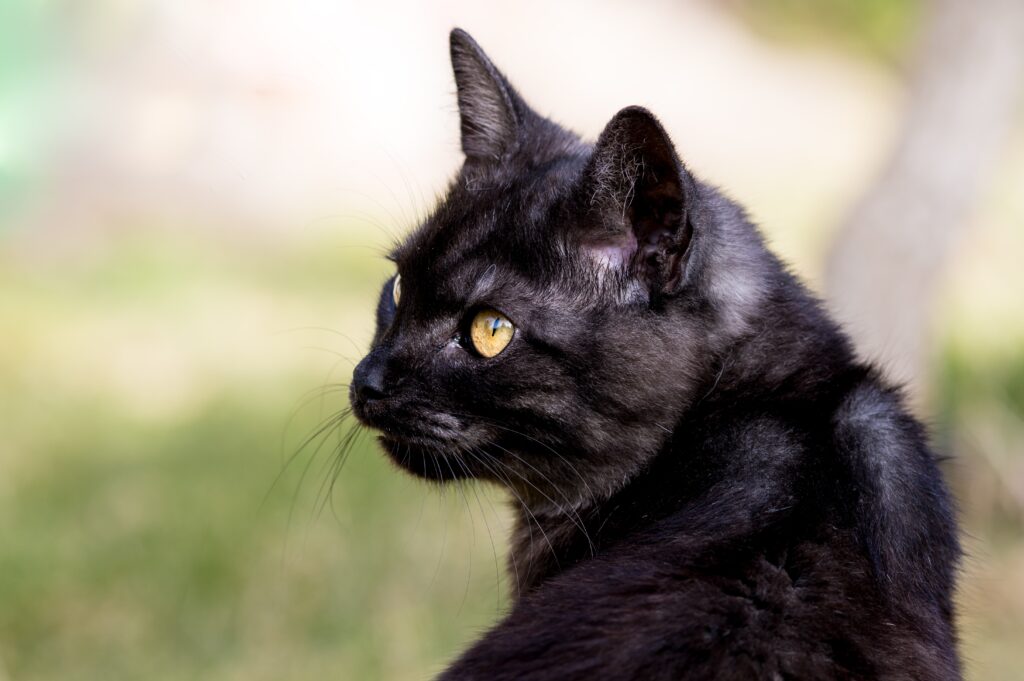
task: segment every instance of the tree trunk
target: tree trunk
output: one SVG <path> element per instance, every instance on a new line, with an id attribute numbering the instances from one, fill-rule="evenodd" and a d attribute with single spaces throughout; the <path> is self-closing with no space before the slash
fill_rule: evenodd
<path id="1" fill-rule="evenodd" d="M 1013 120 L 1024 75 L 1024 0 L 934 0 L 926 6 L 928 14 L 909 87 L 909 99 L 898 141 L 880 176 L 853 209 L 834 240 L 826 271 L 826 290 L 831 308 L 851 331 L 862 356 L 879 362 L 892 376 L 906 384 L 918 408 L 926 389 L 926 368 L 930 355 L 929 334 L 936 293 L 953 250 L 970 226 L 975 209 L 992 174 Z"/>

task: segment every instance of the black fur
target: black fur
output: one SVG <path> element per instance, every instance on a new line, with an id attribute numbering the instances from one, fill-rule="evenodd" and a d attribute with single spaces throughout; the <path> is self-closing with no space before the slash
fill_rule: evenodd
<path id="1" fill-rule="evenodd" d="M 450 35 L 466 162 L 437 210 L 392 254 L 402 281 L 400 303 L 392 303 L 390 281 L 382 290 L 372 350 L 355 371 L 350 401 L 360 421 L 378 430 L 385 451 L 409 472 L 439 481 L 472 476 L 509 487 L 519 510 L 509 566 L 519 596 L 510 614 L 445 671 L 444 679 L 960 679 L 952 601 L 959 550 L 951 501 L 923 431 L 882 376 L 856 359 L 847 338 L 807 291 L 767 249 L 739 206 L 687 172 L 658 121 L 635 106 L 616 114 L 594 146 L 533 112 L 466 33 Z M 468 321 L 483 306 L 497 308 L 517 325 L 507 350 L 486 360 L 465 341 Z"/>

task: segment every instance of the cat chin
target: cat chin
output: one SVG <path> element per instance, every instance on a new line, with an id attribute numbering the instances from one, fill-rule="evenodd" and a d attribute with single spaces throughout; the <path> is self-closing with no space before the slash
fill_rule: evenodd
<path id="1" fill-rule="evenodd" d="M 378 435 L 378 441 L 390 459 L 402 469 L 420 478 L 438 482 L 443 482 L 473 477 L 459 453 L 442 444 L 422 438 L 398 438 L 386 435 Z"/>

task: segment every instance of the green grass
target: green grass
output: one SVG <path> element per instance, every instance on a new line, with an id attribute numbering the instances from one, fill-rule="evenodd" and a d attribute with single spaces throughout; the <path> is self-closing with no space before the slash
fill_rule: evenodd
<path id="1" fill-rule="evenodd" d="M 201 257 L 171 241 L 128 244 L 93 261 L 29 270 L 6 267 L 2 300 L 14 323 L 0 358 L 0 398 L 5 406 L 0 499 L 0 666 L 14 679 L 422 678 L 496 616 L 500 591 L 490 533 L 505 535 L 502 500 L 484 490 L 438 490 L 395 473 L 367 434 L 357 441 L 332 487 L 335 450 L 349 423 L 300 447 L 323 419 L 345 407 L 344 390 L 302 397 L 327 381 L 344 382 L 349 364 L 329 352 L 355 355 L 353 343 L 330 332 L 286 328 L 360 312 L 379 273 L 330 245 L 302 253 Z M 248 337 L 256 349 L 216 350 L 217 338 L 235 344 Z M 365 338 L 368 316 L 348 330 Z"/>
<path id="2" fill-rule="evenodd" d="M 330 451 L 326 447 L 299 484 L 312 453 L 300 454 L 275 486 L 282 465 L 276 445 L 287 403 L 227 396 L 209 401 L 188 421 L 144 428 L 120 422 L 117 415 L 82 406 L 60 426 L 74 432 L 73 440 L 41 448 L 35 454 L 44 464 L 22 478 L 3 498 L 0 600 L 0 641 L 12 678 L 319 678 L 333 670 L 351 678 L 412 678 L 423 663 L 437 663 L 457 647 L 462 637 L 495 615 L 493 557 L 466 543 L 473 535 L 452 496 L 441 507 L 428 489 L 396 475 L 366 440 L 352 451 L 331 495 L 322 497 Z M 443 535 L 449 524 L 447 547 L 431 541 Z M 468 574 L 466 560 L 478 560 L 477 573 Z M 299 430 L 308 430 L 313 422 L 304 418 Z"/>

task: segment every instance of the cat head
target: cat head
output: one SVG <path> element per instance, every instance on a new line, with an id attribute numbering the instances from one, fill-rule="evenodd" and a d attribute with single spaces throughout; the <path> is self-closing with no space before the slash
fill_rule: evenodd
<path id="1" fill-rule="evenodd" d="M 614 115 L 593 145 L 533 111 L 467 33 L 451 32 L 451 56 L 457 87 L 464 164 L 438 207 L 391 255 L 397 273 L 381 287 L 372 349 L 355 369 L 349 398 L 358 420 L 377 430 L 386 453 L 407 470 L 431 479 L 485 478 L 509 485 L 531 499 L 583 499 L 612 492 L 663 445 L 713 369 L 714 347 L 746 330 L 750 310 L 756 305 L 760 242 L 750 248 L 730 244 L 730 230 L 754 234 L 736 207 L 690 175 L 658 120 L 644 108 L 629 107 Z"/>

